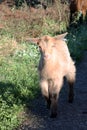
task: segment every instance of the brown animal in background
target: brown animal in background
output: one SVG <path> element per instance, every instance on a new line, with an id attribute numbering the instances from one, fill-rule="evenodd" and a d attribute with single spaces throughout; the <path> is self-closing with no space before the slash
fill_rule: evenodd
<path id="1" fill-rule="evenodd" d="M 51 113 L 50 117 L 54 118 L 55 117 L 57 116 L 57 101 L 59 97 L 59 94 L 63 84 L 63 77 L 66 77 L 68 81 L 69 85 L 69 97 L 68 101 L 71 103 L 73 102 L 74 94 L 73 90 L 73 86 L 75 81 L 75 77 L 76 69 L 73 60 L 71 59 L 69 51 L 67 45 L 64 40 L 65 35 L 66 37 L 66 32 L 65 34 L 59 35 L 55 37 L 45 36 L 44 36 L 40 38 L 33 38 L 27 39 L 31 42 L 36 43 L 36 45 L 38 45 L 40 50 L 41 56 L 39 63 L 39 67 L 38 67 L 40 79 L 40 85 L 42 93 L 42 94 L 45 98 L 46 99 L 48 108 L 50 108 Z"/>
<path id="2" fill-rule="evenodd" d="M 87 0 L 70 0 L 70 14 L 71 14 L 70 18 L 72 21 L 72 17 L 75 12 L 82 12 L 80 13 L 84 16 L 82 17 L 85 18 L 87 10 Z"/>

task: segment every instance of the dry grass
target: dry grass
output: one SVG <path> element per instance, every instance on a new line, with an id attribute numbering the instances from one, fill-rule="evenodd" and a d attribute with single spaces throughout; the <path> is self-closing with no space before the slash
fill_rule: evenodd
<path id="1" fill-rule="evenodd" d="M 40 23 L 42 27 L 42 23 L 44 27 L 45 26 L 44 23 L 44 19 L 49 18 L 54 20 L 58 22 L 59 22 L 63 21 L 68 22 L 69 15 L 69 11 L 68 4 L 62 4 L 61 5 L 60 0 L 58 0 L 55 5 L 54 5 L 50 7 L 49 7 L 45 10 L 41 8 L 40 9 L 30 8 L 26 6 L 24 7 L 26 8 L 21 8 L 17 10 L 14 9 L 16 8 L 7 8 L 9 7 L 2 4 L 0 6 L 0 12 L 1 16 L 0 19 L 5 20 L 9 20 L 13 19 L 18 20 L 23 20 L 27 22 L 28 22 L 28 24 L 32 26 L 34 22 L 37 26 L 39 24 L 40 26 Z M 63 12 L 62 10 L 63 8 Z"/>
<path id="2" fill-rule="evenodd" d="M 10 9 L 7 5 L 1 4 L 0 5 L 0 15 L 1 13 L 0 22 L 0 27 L 1 33 L 3 32 L 5 33 L 4 38 L 1 34 L 0 41 L 0 55 L 10 55 L 8 54 L 15 52 L 13 51 L 19 47 L 19 43 L 21 43 L 25 37 L 36 37 L 49 34 L 50 35 L 56 35 L 58 32 L 65 31 L 68 25 L 69 12 L 68 5 L 62 4 L 58 1 L 55 5 L 49 7 L 45 10 L 41 8 L 37 9 L 33 8 L 29 8 L 29 7 L 25 5 L 25 8 L 16 9 L 15 7 L 11 8 Z M 65 11 L 62 11 L 62 7 L 63 9 Z M 65 27 L 65 30 L 64 29 Z M 3 43 L 5 44 L 2 44 Z"/>
<path id="3" fill-rule="evenodd" d="M 16 50 L 20 50 L 24 49 L 22 45 L 18 44 L 17 41 L 16 41 L 13 39 L 4 38 L 4 40 L 1 40 L 0 38 L 0 57 L 6 57 L 10 55 L 14 55 L 14 54 Z"/>

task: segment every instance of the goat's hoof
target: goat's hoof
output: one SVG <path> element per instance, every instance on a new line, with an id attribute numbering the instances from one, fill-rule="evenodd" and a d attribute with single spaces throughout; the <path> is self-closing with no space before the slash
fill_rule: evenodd
<path id="1" fill-rule="evenodd" d="M 73 94 L 72 96 L 69 96 L 68 102 L 71 103 L 73 103 L 74 98 Z"/>
<path id="2" fill-rule="evenodd" d="M 50 118 L 56 118 L 57 117 L 57 113 L 55 112 L 56 113 L 51 113 Z"/>
<path id="3" fill-rule="evenodd" d="M 73 103 L 73 99 L 69 99 L 68 101 L 69 103 Z"/>

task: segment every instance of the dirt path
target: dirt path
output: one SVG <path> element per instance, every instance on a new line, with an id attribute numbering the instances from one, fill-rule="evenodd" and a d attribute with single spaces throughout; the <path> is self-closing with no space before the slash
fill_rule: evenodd
<path id="1" fill-rule="evenodd" d="M 49 116 L 48 109 L 47 111 L 45 104 L 44 106 L 44 101 L 42 97 L 40 97 L 31 103 L 31 106 L 29 107 L 28 116 L 28 120 L 27 120 L 16 130 L 87 130 L 87 53 L 86 51 L 84 57 L 82 61 L 77 67 L 77 80 L 75 86 L 75 99 L 73 104 L 69 104 L 67 101 L 67 86 L 66 82 L 60 94 L 60 96 L 58 104 L 58 117 L 55 119 L 50 119 Z"/>

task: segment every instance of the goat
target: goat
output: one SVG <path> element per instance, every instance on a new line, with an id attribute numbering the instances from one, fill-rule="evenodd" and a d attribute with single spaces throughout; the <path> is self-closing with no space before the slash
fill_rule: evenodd
<path id="1" fill-rule="evenodd" d="M 66 33 L 53 37 L 48 36 L 44 36 L 40 38 L 33 38 L 27 39 L 31 42 L 34 43 L 39 46 L 41 56 L 40 59 L 38 68 L 40 79 L 40 85 L 42 93 L 42 94 L 45 98 L 47 103 L 47 106 L 50 110 L 50 117 L 55 118 L 57 115 L 57 102 L 59 95 L 61 89 L 63 84 L 63 77 L 66 77 L 68 81 L 69 85 L 69 95 L 68 100 L 71 104 L 73 102 L 74 94 L 73 86 L 75 81 L 76 69 L 74 63 L 75 62 L 71 59 L 70 55 L 66 42 L 64 40 L 65 35 L 66 37 Z"/>

